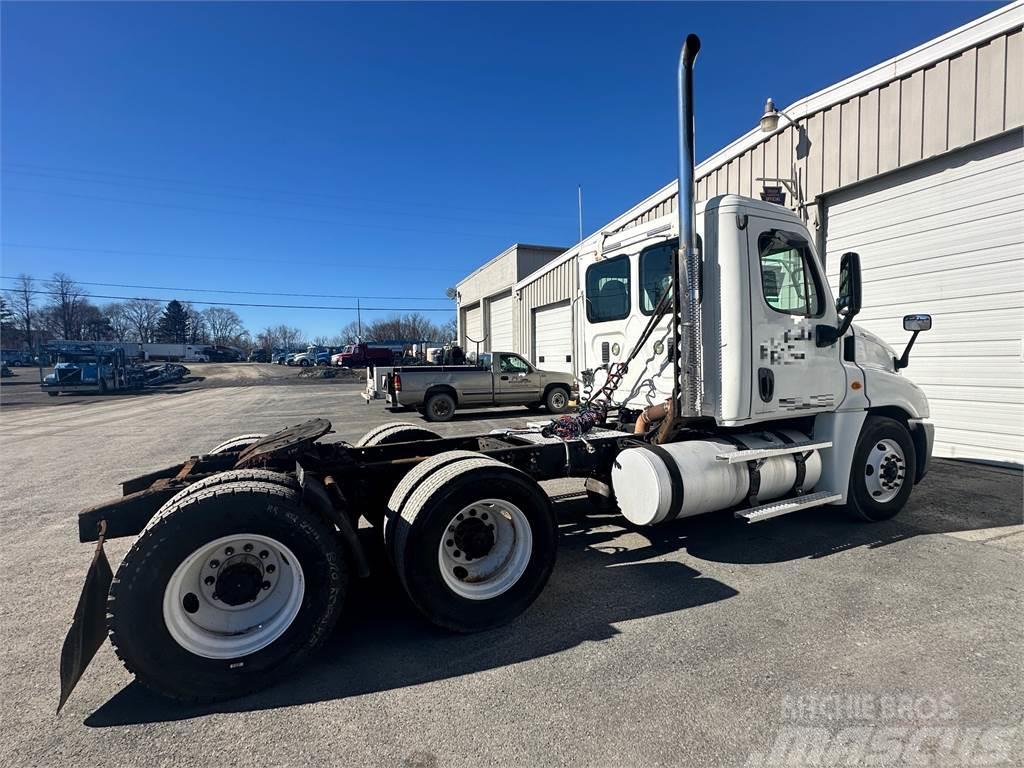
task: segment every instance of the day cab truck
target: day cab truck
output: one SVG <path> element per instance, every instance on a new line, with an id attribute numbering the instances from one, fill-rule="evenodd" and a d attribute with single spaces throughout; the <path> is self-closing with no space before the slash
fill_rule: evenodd
<path id="1" fill-rule="evenodd" d="M 390 348 L 382 347 L 372 347 L 365 343 L 359 343 L 346 346 L 342 351 L 331 358 L 331 364 L 338 367 L 361 368 L 380 365 L 392 365 L 395 359 L 395 354 Z"/>
<path id="2" fill-rule="evenodd" d="M 362 518 L 375 527 L 402 589 L 425 620 L 457 633 L 489 630 L 511 620 L 532 604 L 552 574 L 558 540 L 558 518 L 540 480 L 579 477 L 594 500 L 638 525 L 672 525 L 674 520 L 731 509 L 738 525 L 757 524 L 800 509 L 827 519 L 839 508 L 866 522 L 896 516 L 927 471 L 932 442 L 928 400 L 904 374 L 913 339 L 931 326 L 927 314 L 904 318 L 911 342 L 901 355 L 851 323 L 861 307 L 859 256 L 844 254 L 834 297 L 813 238 L 800 217 L 780 206 L 728 194 L 694 207 L 692 71 L 700 40 L 691 35 L 682 47 L 679 63 L 680 166 L 678 218 L 665 230 L 642 227 L 635 237 L 601 244 L 579 263 L 586 376 L 578 410 L 539 426 L 445 438 L 422 423 L 386 423 L 351 444 L 321 439 L 332 425 L 317 418 L 270 435 L 243 434 L 202 454 L 123 482 L 122 496 L 79 513 L 79 538 L 97 548 L 61 659 L 61 705 L 107 635 L 126 667 L 143 685 L 177 700 L 208 702 L 245 694 L 278 681 L 325 644 L 358 580 L 369 575 L 369 560 L 355 531 Z M 113 575 L 103 550 L 104 538 L 138 537 Z"/>
<path id="3" fill-rule="evenodd" d="M 526 406 L 534 411 L 544 407 L 549 413 L 560 414 L 568 410 L 573 382 L 572 376 L 538 369 L 521 356 L 510 352 L 488 352 L 479 354 L 476 364 L 458 365 L 427 365 L 394 367 L 386 382 L 386 400 L 392 410 L 414 409 L 422 412 L 427 420 L 437 422 L 451 420 L 457 409 L 499 406 Z"/>

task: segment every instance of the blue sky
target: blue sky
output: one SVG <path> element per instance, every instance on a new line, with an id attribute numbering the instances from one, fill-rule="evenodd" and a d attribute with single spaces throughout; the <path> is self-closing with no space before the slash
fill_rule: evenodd
<path id="1" fill-rule="evenodd" d="M 515 241 L 569 246 L 577 239 L 576 187 L 584 186 L 585 230 L 594 230 L 673 178 L 675 162 L 674 68 L 679 43 L 692 30 L 703 38 L 696 91 L 698 159 L 707 156 L 754 126 L 767 95 L 783 106 L 1001 6 L 1001 3 L 425 4 L 3 3 L 2 12 L 2 275 L 68 273 L 80 281 L 176 287 L 171 291 L 88 286 L 93 294 L 239 302 L 352 306 L 355 300 L 215 294 L 196 289 L 352 295 L 371 307 L 450 309 L 443 290 Z M 312 335 L 331 335 L 355 316 L 352 311 L 237 308 L 251 330 L 286 321 Z"/>

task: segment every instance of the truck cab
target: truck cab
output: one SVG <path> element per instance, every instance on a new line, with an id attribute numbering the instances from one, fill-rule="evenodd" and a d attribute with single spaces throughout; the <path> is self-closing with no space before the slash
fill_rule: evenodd
<path id="1" fill-rule="evenodd" d="M 920 389 L 894 369 L 895 353 L 877 338 L 851 326 L 841 338 L 833 338 L 842 321 L 811 233 L 796 214 L 775 204 L 727 194 L 697 205 L 695 223 L 702 265 L 699 281 L 701 332 L 701 413 L 726 427 L 868 407 L 873 404 L 899 406 L 913 419 L 928 417 L 928 403 Z M 584 286 L 584 351 L 594 390 L 605 384 L 612 365 L 632 350 L 672 282 L 673 251 L 677 246 L 677 228 L 672 215 L 606 238 L 606 245 L 581 262 L 580 284 Z M 671 311 L 658 324 L 614 390 L 613 401 L 628 409 L 640 410 L 671 397 L 673 386 Z"/>

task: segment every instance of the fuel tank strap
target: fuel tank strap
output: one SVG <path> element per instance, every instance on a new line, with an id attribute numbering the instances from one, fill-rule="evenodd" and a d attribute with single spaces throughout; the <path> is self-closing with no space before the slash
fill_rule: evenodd
<path id="1" fill-rule="evenodd" d="M 684 487 L 682 477 L 677 464 L 675 460 L 669 452 L 659 445 L 651 444 L 645 444 L 640 447 L 647 449 L 661 459 L 669 474 L 671 486 L 671 499 L 668 512 L 664 520 L 668 521 L 676 519 L 682 510 L 684 495 Z"/>

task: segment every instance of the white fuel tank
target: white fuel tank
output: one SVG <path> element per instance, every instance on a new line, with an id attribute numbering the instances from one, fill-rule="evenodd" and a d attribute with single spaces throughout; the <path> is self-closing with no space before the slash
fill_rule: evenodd
<path id="1" fill-rule="evenodd" d="M 809 491 L 816 485 L 821 473 L 821 460 L 817 451 L 811 451 L 799 469 L 801 454 L 786 454 L 765 459 L 756 472 L 757 491 L 751 495 L 751 474 L 747 461 L 731 464 L 716 457 L 743 449 L 776 448 L 808 440 L 807 436 L 794 430 L 773 431 L 731 435 L 730 439 L 716 438 L 686 441 L 659 446 L 645 445 L 627 449 L 618 454 L 613 465 L 611 479 L 618 506 L 626 518 L 636 525 L 648 525 L 733 507 L 748 499 L 756 504 L 785 496 L 794 491 L 798 481 L 802 491 Z"/>

